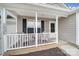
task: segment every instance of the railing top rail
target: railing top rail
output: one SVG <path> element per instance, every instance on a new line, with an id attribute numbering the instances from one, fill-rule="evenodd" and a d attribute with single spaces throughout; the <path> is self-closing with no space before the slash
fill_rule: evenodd
<path id="1" fill-rule="evenodd" d="M 31 34 L 29 35 L 34 35 L 36 33 L 28 33 L 24 34 L 5 34 L 8 35 L 26 35 Z M 37 33 L 40 34 L 56 34 L 54 33 Z"/>
<path id="2" fill-rule="evenodd" d="M 26 34 L 5 34 L 8 35 L 28 35 Z"/>

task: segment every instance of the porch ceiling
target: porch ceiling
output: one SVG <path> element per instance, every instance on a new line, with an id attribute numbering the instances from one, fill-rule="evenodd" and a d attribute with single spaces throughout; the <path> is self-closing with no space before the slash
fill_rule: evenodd
<path id="1" fill-rule="evenodd" d="M 22 11 L 18 12 L 20 11 L 16 11 L 18 15 L 25 16 L 30 16 L 35 17 L 35 13 L 37 12 L 24 11 Z M 55 18 L 57 17 L 51 14 L 46 12 L 39 12 L 38 10 L 38 17 L 47 18 Z"/>
<path id="2" fill-rule="evenodd" d="M 56 18 L 56 16 L 63 17 L 67 17 L 68 13 L 68 10 L 67 12 L 60 10 L 58 10 L 54 8 L 47 8 L 43 6 L 44 7 L 40 6 L 31 4 L 18 4 L 10 3 L 12 4 L 2 3 L 4 4 L 0 4 L 1 9 L 2 8 L 5 8 L 10 10 L 15 11 L 15 12 L 17 15 L 30 16 L 35 16 L 35 12 L 37 11 L 38 13 L 38 17 L 52 18 Z"/>

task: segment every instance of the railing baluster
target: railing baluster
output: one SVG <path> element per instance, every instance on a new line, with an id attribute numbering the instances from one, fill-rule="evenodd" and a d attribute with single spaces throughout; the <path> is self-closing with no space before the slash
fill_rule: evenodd
<path id="1" fill-rule="evenodd" d="M 14 41 L 14 34 L 12 37 L 12 49 L 13 47 L 14 43 L 13 39 Z"/>
<path id="2" fill-rule="evenodd" d="M 38 45 L 40 41 L 39 40 L 39 32 L 38 35 Z"/>
<path id="3" fill-rule="evenodd" d="M 31 38 L 31 35 L 29 33 L 28 45 L 29 47 L 30 43 L 31 42 L 29 42 Z"/>
<path id="4" fill-rule="evenodd" d="M 28 47 L 29 45 L 29 34 L 28 34 L 27 45 Z"/>
<path id="5" fill-rule="evenodd" d="M 28 44 L 29 47 L 30 43 L 31 35 L 29 35 Z"/>
<path id="6" fill-rule="evenodd" d="M 26 45 L 26 41 L 27 37 L 28 36 L 24 35 L 25 37 L 24 42 L 25 40 L 25 47 Z"/>
<path id="7" fill-rule="evenodd" d="M 43 43 L 46 43 L 46 35 L 48 34 L 45 34 L 45 42 Z"/>
<path id="8" fill-rule="evenodd" d="M 21 46 L 25 46 L 23 45 L 24 41 L 23 42 L 24 38 L 23 40 L 24 35 L 21 34 Z"/>
<path id="9" fill-rule="evenodd" d="M 25 35 L 26 34 L 22 35 L 22 46 L 25 46 L 25 37 L 24 39 Z"/>
<path id="10" fill-rule="evenodd" d="M 34 44 L 33 43 L 32 40 L 34 40 L 34 38 L 33 34 L 31 34 L 30 45 Z"/>
<path id="11" fill-rule="evenodd" d="M 8 50 L 10 47 L 10 37 L 11 36 L 7 35 L 8 39 L 7 38 L 8 42 Z"/>
<path id="12" fill-rule="evenodd" d="M 22 33 L 20 36 L 21 40 L 21 47 L 23 47 L 23 42 L 22 35 L 23 37 Z"/>
<path id="13" fill-rule="evenodd" d="M 42 43 L 41 38 L 42 34 L 40 32 L 40 45 Z"/>
<path id="14" fill-rule="evenodd" d="M 11 35 L 10 37 L 10 49 L 11 47 Z"/>
<path id="15" fill-rule="evenodd" d="M 9 34 L 9 47 L 10 49 L 11 41 L 11 36 Z"/>
<path id="16" fill-rule="evenodd" d="M 21 35 L 22 42 L 22 46 L 24 46 L 23 44 L 24 42 L 24 38 L 23 40 L 24 35 Z"/>
<path id="17" fill-rule="evenodd" d="M 32 45 L 31 41 L 33 40 L 31 39 L 34 39 L 32 34 L 31 33 L 31 38 L 29 42 L 30 42 L 30 45 Z"/>
<path id="18" fill-rule="evenodd" d="M 22 44 L 21 33 L 19 36 L 20 46 L 18 47 L 22 47 L 21 42 Z"/>
<path id="19" fill-rule="evenodd" d="M 39 35 L 40 39 L 40 43 L 38 44 L 41 44 L 41 32 Z"/>
<path id="20" fill-rule="evenodd" d="M 43 33 L 44 38 L 43 43 L 45 43 L 45 35 Z"/>
<path id="21" fill-rule="evenodd" d="M 11 40 L 12 38 L 11 43 L 11 49 L 12 47 L 13 41 L 12 43 L 13 39 L 13 36 L 11 36 Z"/>
<path id="22" fill-rule="evenodd" d="M 10 40 L 11 38 L 10 43 L 10 48 L 12 48 L 12 35 L 11 37 Z"/>
<path id="23" fill-rule="evenodd" d="M 15 35 L 13 35 L 13 42 L 12 47 L 15 48 Z"/>
<path id="24" fill-rule="evenodd" d="M 40 40 L 39 44 L 41 44 L 41 32 L 39 35 L 39 42 Z"/>
<path id="25" fill-rule="evenodd" d="M 15 48 L 15 35 L 13 35 L 13 48 Z"/>
<path id="26" fill-rule="evenodd" d="M 44 33 L 43 35 L 44 37 L 43 42 L 44 44 L 45 37 Z"/>
<path id="27" fill-rule="evenodd" d="M 17 38 L 17 43 L 16 41 L 17 47 L 19 47 L 19 40 L 18 42 L 19 36 L 17 35 L 16 34 Z"/>
<path id="28" fill-rule="evenodd" d="M 14 45 L 16 49 L 16 36 L 15 34 L 15 38 L 14 41 L 15 39 L 15 44 Z"/>
<path id="29" fill-rule="evenodd" d="M 19 37 L 20 43 L 20 47 L 22 47 L 21 44 L 22 42 L 21 37 L 21 33 L 20 35 L 20 39 Z"/>
<path id="30" fill-rule="evenodd" d="M 14 34 L 12 37 L 12 47 L 13 49 L 14 41 Z"/>
<path id="31" fill-rule="evenodd" d="M 33 42 L 34 38 L 33 34 L 31 34 L 30 45 L 34 44 L 33 43 L 32 40 Z"/>
<path id="32" fill-rule="evenodd" d="M 26 42 L 27 44 L 28 47 L 28 41 L 29 37 L 28 36 L 30 34 L 27 34 L 27 40 Z"/>
<path id="33" fill-rule="evenodd" d="M 39 33 L 39 42 L 40 40 L 39 45 L 41 42 L 40 38 L 41 39 L 40 34 Z"/>

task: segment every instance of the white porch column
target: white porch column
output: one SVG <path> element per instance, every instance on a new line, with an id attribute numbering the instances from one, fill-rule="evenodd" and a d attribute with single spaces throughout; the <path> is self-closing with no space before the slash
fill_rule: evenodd
<path id="1" fill-rule="evenodd" d="M 36 21 L 35 23 L 36 29 L 35 27 L 36 31 L 36 48 L 38 45 L 38 38 L 37 27 L 37 13 L 36 11 L 36 16 L 35 17 Z"/>
<path id="2" fill-rule="evenodd" d="M 15 20 L 16 19 L 16 33 L 18 33 L 18 21 L 17 20 L 18 20 L 16 16 Z"/>
<path id="3" fill-rule="evenodd" d="M 56 16 L 56 43 L 58 43 L 58 16 Z"/>
<path id="4" fill-rule="evenodd" d="M 6 25 L 7 27 L 6 22 L 6 18 L 7 14 L 6 13 L 6 9 L 3 8 L 1 13 L 1 17 L 2 25 L 1 24 L 2 28 L 1 26 L 2 30 L 2 48 L 3 52 L 6 51 L 7 47 L 7 43 L 6 36 L 5 35 L 7 30 L 6 29 Z"/>

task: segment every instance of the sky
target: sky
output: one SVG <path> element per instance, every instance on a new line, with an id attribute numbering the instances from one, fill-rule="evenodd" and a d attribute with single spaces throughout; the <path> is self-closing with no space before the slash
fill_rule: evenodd
<path id="1" fill-rule="evenodd" d="M 79 8 L 79 3 L 65 3 L 68 7 L 72 9 Z"/>

